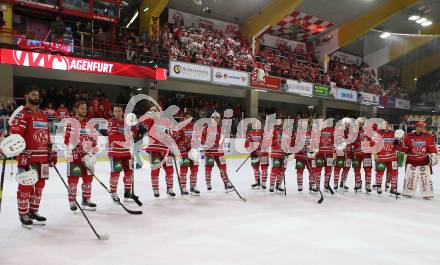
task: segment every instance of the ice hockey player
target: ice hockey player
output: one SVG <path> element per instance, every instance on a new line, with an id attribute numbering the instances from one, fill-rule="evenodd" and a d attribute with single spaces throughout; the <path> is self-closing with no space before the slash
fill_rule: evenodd
<path id="1" fill-rule="evenodd" d="M 434 166 L 438 163 L 437 150 L 434 137 L 431 134 L 424 131 L 426 125 L 422 122 L 417 122 L 415 131 L 412 132 L 405 135 L 402 142 L 401 149 L 407 156 L 405 178 L 403 191 L 403 195 L 407 197 L 413 197 L 419 182 L 421 193 L 424 199 L 430 199 L 434 197 L 432 179 L 432 166 Z"/>
<path id="2" fill-rule="evenodd" d="M 170 150 L 165 141 L 168 136 L 170 140 L 172 136 L 170 132 L 171 121 L 164 117 L 161 117 L 161 113 L 156 106 L 151 106 L 149 110 L 149 115 L 150 117 L 143 121 L 142 127 L 144 126 L 150 137 L 150 143 L 146 149 L 150 156 L 151 168 L 151 178 L 153 193 L 156 198 L 160 196 L 159 189 L 159 179 L 160 169 L 163 168 L 165 172 L 165 177 L 167 189 L 167 194 L 169 198 L 174 198 L 176 195 L 173 190 L 173 175 L 174 171 L 173 158 L 170 154 Z"/>
<path id="3" fill-rule="evenodd" d="M 319 142 L 319 149 L 316 155 L 315 160 L 315 171 L 316 177 L 315 175 L 316 186 L 320 188 L 320 183 L 322 168 L 324 168 L 325 177 L 324 186 L 324 190 L 328 191 L 331 189 L 329 184 L 331 176 L 332 170 L 335 160 L 334 135 L 334 127 L 324 127 L 321 131 Z"/>
<path id="4" fill-rule="evenodd" d="M 122 106 L 116 105 L 113 108 L 113 118 L 108 119 L 108 154 L 110 161 L 111 168 L 110 177 L 110 189 L 112 198 L 115 202 L 120 200 L 117 194 L 117 190 L 120 172 L 124 171 L 124 176 L 123 180 L 124 184 L 124 198 L 126 202 L 137 198 L 132 194 L 133 170 L 133 161 L 132 154 L 129 148 L 132 144 L 133 137 L 136 133 L 135 128 L 132 127 L 126 136 L 125 127 L 126 127 L 124 117 L 124 110 Z"/>
<path id="5" fill-rule="evenodd" d="M 203 127 L 201 141 L 202 145 L 205 146 L 205 154 L 206 158 L 205 171 L 205 179 L 208 191 L 212 190 L 211 177 L 211 173 L 215 163 L 220 170 L 220 174 L 224 184 L 225 190 L 227 192 L 233 191 L 233 187 L 230 183 L 227 174 L 227 168 L 226 161 L 224 155 L 224 137 L 222 133 L 221 126 L 220 115 L 218 112 L 214 112 L 211 116 L 211 127 L 206 124 Z"/>
<path id="6" fill-rule="evenodd" d="M 367 193 L 371 192 L 371 180 L 372 164 L 371 151 L 369 148 L 363 149 L 362 146 L 370 144 L 370 147 L 374 145 L 371 138 L 367 136 L 363 128 L 366 119 L 360 116 L 356 121 L 359 127 L 358 134 L 357 138 L 354 143 L 354 156 L 352 166 L 354 168 L 355 178 L 355 189 L 354 187 L 355 192 L 361 192 L 362 188 L 361 167 L 363 167 L 365 174 L 365 184 L 366 182 L 365 189 Z"/>
<path id="7" fill-rule="evenodd" d="M 252 150 L 250 154 L 252 168 L 253 168 L 255 180 L 255 183 L 251 185 L 251 189 L 258 189 L 261 187 L 264 191 L 266 188 L 266 183 L 268 175 L 268 152 L 262 152 L 262 149 L 261 149 L 263 141 L 264 131 L 262 128 L 254 128 L 250 127 L 247 132 L 246 136 L 245 145 L 245 149 Z M 256 124 L 253 125 L 256 126 Z"/>
<path id="8" fill-rule="evenodd" d="M 284 192 L 284 187 L 281 185 L 284 179 L 286 166 L 287 161 L 285 155 L 286 155 L 283 151 L 281 147 L 281 143 L 283 130 L 283 119 L 279 119 L 279 124 L 275 125 L 273 129 L 273 134 L 271 150 L 270 156 L 272 160 L 272 167 L 270 177 L 270 186 L 269 191 L 272 192 L 276 191 L 279 192 Z"/>
<path id="9" fill-rule="evenodd" d="M 292 141 L 293 144 L 297 137 L 298 139 L 303 142 L 303 148 L 299 152 L 295 154 L 296 161 L 295 166 L 297 177 L 297 182 L 298 190 L 300 193 L 303 189 L 303 175 L 305 167 L 308 171 L 309 177 L 309 192 L 313 191 L 313 189 L 315 182 L 313 172 L 314 174 L 312 167 L 311 167 L 314 156 L 312 157 L 309 156 L 309 148 L 311 140 L 311 134 L 312 124 L 310 121 L 307 126 L 307 131 L 306 129 L 305 135 L 298 135 L 298 131 L 295 132 Z"/>
<path id="10" fill-rule="evenodd" d="M 196 188 L 197 182 L 197 177 L 200 159 L 200 152 L 196 149 L 192 149 L 193 134 L 195 138 L 198 133 L 198 131 L 193 122 L 190 122 L 183 128 L 176 133 L 176 142 L 179 148 L 181 156 L 180 167 L 180 179 L 179 181 L 182 189 L 182 195 L 188 195 L 187 184 L 187 175 L 190 170 L 190 191 L 189 193 L 193 196 L 200 196 L 200 191 Z M 191 112 L 188 111 L 184 113 L 184 120 L 192 120 L 193 117 Z"/>
<path id="11" fill-rule="evenodd" d="M 385 129 L 376 131 L 382 137 L 383 141 L 383 146 L 381 150 L 377 153 L 373 155 L 375 161 L 376 179 L 376 185 L 377 193 L 380 194 L 382 193 L 382 188 L 383 176 L 386 170 L 387 178 L 391 184 L 391 188 L 390 193 L 397 196 L 401 194 L 397 192 L 398 172 L 397 151 L 400 145 L 400 139 L 396 139 L 394 130 L 392 130 L 392 125 L 385 123 Z"/>
<path id="12" fill-rule="evenodd" d="M 339 145 L 335 145 L 336 156 L 336 160 L 333 172 L 334 174 L 334 190 L 337 191 L 339 186 L 342 191 L 348 191 L 349 188 L 346 186 L 346 182 L 349 171 L 351 167 L 353 156 L 353 147 L 352 143 L 348 144 L 344 141 Z M 348 139 L 349 133 L 350 119 L 348 118 L 342 121 L 342 125 L 344 130 L 343 135 L 345 139 Z M 341 180 L 340 185 L 339 180 Z"/>
<path id="13" fill-rule="evenodd" d="M 77 187 L 80 177 L 82 180 L 82 208 L 85 210 L 95 211 L 97 205 L 91 201 L 92 185 L 94 166 L 96 162 L 96 158 L 94 154 L 97 152 L 97 143 L 98 135 L 94 125 L 88 124 L 87 115 L 87 103 L 81 100 L 74 103 L 73 108 L 76 116 L 69 118 L 72 121 L 66 126 L 64 142 L 67 147 L 67 153 L 66 157 L 67 163 L 67 168 L 68 184 L 70 193 L 68 198 L 71 211 L 75 212 L 78 210 L 75 201 L 77 193 Z"/>
<path id="14" fill-rule="evenodd" d="M 49 176 L 49 167 L 53 167 L 57 162 L 57 153 L 52 148 L 48 123 L 48 117 L 39 109 L 40 97 L 39 89 L 33 85 L 25 93 L 26 104 L 16 115 L 11 117 L 11 123 L 8 136 L 2 142 L 2 151 L 6 157 L 16 157 L 18 165 L 18 171 L 16 177 L 18 184 L 17 198 L 18 206 L 19 219 L 23 227 L 29 228 L 33 225 L 44 225 L 47 219 L 38 213 L 45 183 Z"/>

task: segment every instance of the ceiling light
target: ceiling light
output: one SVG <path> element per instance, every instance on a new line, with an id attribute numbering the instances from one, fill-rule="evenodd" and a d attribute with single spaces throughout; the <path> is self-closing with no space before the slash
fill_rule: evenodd
<path id="1" fill-rule="evenodd" d="M 137 10 L 135 14 L 127 25 L 126 28 L 129 28 L 132 23 L 134 22 L 137 17 L 138 17 L 139 13 Z"/>
<path id="2" fill-rule="evenodd" d="M 429 26 L 433 24 L 432 22 L 428 20 L 428 21 L 423 22 L 421 25 L 424 27 L 425 27 Z"/>
<path id="3" fill-rule="evenodd" d="M 146 7 L 143 11 L 145 14 L 149 9 L 149 7 Z"/>
<path id="4" fill-rule="evenodd" d="M 414 81 L 416 81 L 417 83 L 418 79 L 417 76 L 416 78 L 415 76 Z"/>
<path id="5" fill-rule="evenodd" d="M 384 39 L 389 37 L 390 35 L 391 37 L 391 34 L 387 32 L 385 32 L 381 34 L 380 37 L 380 38 Z"/>
<path id="6" fill-rule="evenodd" d="M 143 88 L 138 88 L 137 91 L 141 91 L 142 89 Z"/>
<path id="7" fill-rule="evenodd" d="M 426 22 L 427 20 L 427 19 L 423 17 L 421 18 L 417 20 L 416 19 L 416 23 L 420 23 L 419 24 Z"/>
<path id="8" fill-rule="evenodd" d="M 408 20 L 413 21 L 415 21 L 421 17 L 417 15 L 413 15 L 409 17 Z"/>

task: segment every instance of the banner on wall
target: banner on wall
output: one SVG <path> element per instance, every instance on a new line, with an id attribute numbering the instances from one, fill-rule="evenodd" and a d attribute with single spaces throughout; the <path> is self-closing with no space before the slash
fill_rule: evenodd
<path id="1" fill-rule="evenodd" d="M 30 50 L 42 50 L 52 52 L 59 52 L 65 55 L 69 54 L 73 51 L 73 47 L 74 46 L 61 43 L 56 43 L 43 41 L 35 40 L 24 38 L 18 38 L 17 41 L 17 46 L 18 46 L 23 49 Z"/>
<path id="2" fill-rule="evenodd" d="M 261 40 L 262 40 L 261 44 L 267 46 L 277 49 L 280 45 L 287 46 L 291 48 L 291 49 L 295 49 L 298 45 L 303 45 L 305 50 L 305 44 L 301 42 L 299 42 L 292 40 L 285 39 L 277 36 L 266 34 L 264 34 L 264 35 Z"/>
<path id="3" fill-rule="evenodd" d="M 259 79 L 257 74 L 253 73 L 249 76 L 251 76 L 250 84 L 252 87 L 269 89 L 274 90 L 280 90 L 281 80 L 281 79 L 276 77 L 270 76 L 266 76 L 262 79 Z"/>
<path id="4" fill-rule="evenodd" d="M 71 57 L 59 55 L 38 53 L 26 51 L 7 49 L 1 49 L 0 54 L 0 63 L 31 67 L 43 68 L 57 70 L 78 72 L 98 74 L 102 74 L 124 76 L 140 78 L 146 78 L 160 80 L 166 80 L 167 78 L 166 69 L 158 68 L 154 69 L 146 66 L 133 65 L 107 61 L 94 60 L 90 59 Z"/>
<path id="5" fill-rule="evenodd" d="M 285 79 L 284 81 L 283 79 L 283 84 L 281 89 L 283 92 L 292 93 L 308 96 L 313 96 L 313 85 L 312 83 L 304 82 L 300 82 L 295 80 Z"/>
<path id="6" fill-rule="evenodd" d="M 214 30 L 221 31 L 227 33 L 231 33 L 236 34 L 239 32 L 239 28 L 238 24 L 229 23 L 213 19 L 206 18 L 179 11 L 174 9 L 169 8 L 168 23 L 173 24 L 178 24 L 186 26 L 184 27 L 205 28 L 213 28 Z"/>
<path id="7" fill-rule="evenodd" d="M 396 107 L 396 98 L 394 97 L 388 97 L 388 101 L 386 106 L 388 107 L 392 107 L 392 108 Z"/>
<path id="8" fill-rule="evenodd" d="M 249 73 L 245 72 L 237 71 L 221 68 L 215 68 L 215 66 L 212 70 L 212 74 L 213 82 L 215 83 L 231 85 L 240 86 L 245 86 L 245 87 L 249 86 Z"/>
<path id="9" fill-rule="evenodd" d="M 353 102 L 357 102 L 358 100 L 358 95 L 356 91 L 352 90 L 345 89 L 341 88 L 337 88 L 335 98 L 341 100 Z"/>
<path id="10" fill-rule="evenodd" d="M 211 68 L 207 66 L 200 65 L 182 62 L 176 61 L 170 61 L 169 72 L 171 77 L 185 79 L 210 82 L 212 79 L 211 72 Z"/>
<path id="11" fill-rule="evenodd" d="M 332 59 L 336 59 L 336 58 L 343 63 L 359 65 L 362 61 L 362 58 L 360 57 L 345 53 L 337 51 L 330 55 Z"/>
<path id="12" fill-rule="evenodd" d="M 360 92 L 359 95 L 359 99 L 362 104 L 371 105 L 379 105 L 379 97 L 378 95 L 364 92 Z"/>
<path id="13" fill-rule="evenodd" d="M 326 97 L 331 97 L 331 90 L 330 86 L 321 85 L 319 84 L 315 84 L 314 87 L 314 92 L 313 92 L 315 96 Z"/>
<path id="14" fill-rule="evenodd" d="M 410 101 L 408 100 L 396 98 L 396 102 L 395 107 L 401 109 L 410 109 Z"/>

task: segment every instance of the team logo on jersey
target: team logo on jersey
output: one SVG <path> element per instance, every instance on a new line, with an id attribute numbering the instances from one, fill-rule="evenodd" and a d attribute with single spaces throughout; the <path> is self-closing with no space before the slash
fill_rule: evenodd
<path id="1" fill-rule="evenodd" d="M 37 121 L 33 121 L 33 127 L 36 129 L 47 129 L 48 127 L 48 126 L 47 122 Z"/>
<path id="2" fill-rule="evenodd" d="M 85 128 L 81 128 L 80 131 L 80 135 L 88 135 L 89 133 L 91 131 Z"/>
<path id="3" fill-rule="evenodd" d="M 34 132 L 33 137 L 34 141 L 40 144 L 47 144 L 49 141 L 49 136 L 47 130 L 38 130 Z"/>
<path id="4" fill-rule="evenodd" d="M 383 138 L 384 142 L 389 143 L 394 143 L 395 139 L 396 138 Z"/>
<path id="5" fill-rule="evenodd" d="M 254 141 L 261 141 L 262 139 L 262 137 L 260 136 L 253 136 L 252 139 Z"/>
<path id="6" fill-rule="evenodd" d="M 413 145 L 416 146 L 425 146 L 426 144 L 426 142 L 424 141 L 413 141 Z"/>

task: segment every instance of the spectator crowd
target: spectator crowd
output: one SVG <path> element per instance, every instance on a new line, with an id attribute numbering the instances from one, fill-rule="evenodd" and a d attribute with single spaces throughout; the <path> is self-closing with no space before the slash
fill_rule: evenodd
<path id="1" fill-rule="evenodd" d="M 165 66 L 170 60 L 174 60 L 210 66 L 257 73 L 262 71 L 268 75 L 321 84 L 329 85 L 333 82 L 339 87 L 387 96 L 402 97 L 397 80 L 385 86 L 381 84 L 375 72 L 365 63 L 348 63 L 336 58 L 331 59 L 325 72 L 323 65 L 316 60 L 312 46 L 304 44 L 291 47 L 285 44 L 281 44 L 276 48 L 265 46 L 259 46 L 254 55 L 249 42 L 236 31 L 223 32 L 212 28 L 213 26 L 197 27 L 194 24 L 188 27 L 178 24 L 166 24 L 161 28 L 158 39 L 151 39 L 145 34 L 138 35 L 133 31 L 121 26 L 114 37 L 109 31 L 98 25 L 94 28 L 90 22 L 85 23 L 80 21 L 68 26 L 58 15 L 50 26 L 50 40 L 55 42 L 66 41 L 66 33 L 72 36 L 74 47 L 74 53 L 92 56 L 114 57 L 138 64 L 155 64 Z"/>

